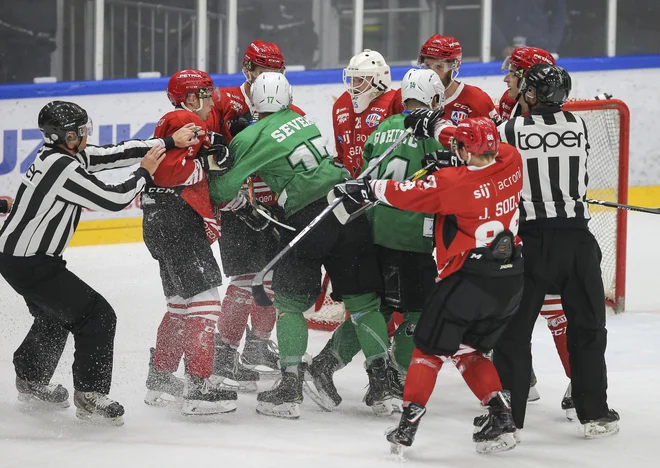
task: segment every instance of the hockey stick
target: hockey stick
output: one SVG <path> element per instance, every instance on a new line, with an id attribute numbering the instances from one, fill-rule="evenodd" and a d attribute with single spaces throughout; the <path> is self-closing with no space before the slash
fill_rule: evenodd
<path id="1" fill-rule="evenodd" d="M 267 220 L 279 226 L 291 231 L 296 231 L 296 229 L 279 221 L 272 217 L 266 208 L 262 208 L 261 202 L 254 196 L 253 178 L 251 176 L 248 181 L 249 197 L 250 204 L 257 213 Z"/>
<path id="2" fill-rule="evenodd" d="M 600 200 L 590 199 L 586 199 L 586 202 L 590 204 L 603 206 L 613 208 L 631 211 L 642 212 L 652 214 L 660 214 L 660 208 L 651 208 L 622 204 Z"/>
<path id="3" fill-rule="evenodd" d="M 344 200 L 344 195 L 336 198 L 288 243 L 252 280 L 252 293 L 256 303 L 260 306 L 264 307 L 272 305 L 272 301 L 268 298 L 263 285 L 264 279 L 267 273 L 290 251 L 303 239 L 330 213 Z M 366 177 L 372 172 L 394 151 L 412 134 L 412 128 L 407 128 L 377 160 L 375 164 L 371 166 L 357 178 L 362 178 Z"/>

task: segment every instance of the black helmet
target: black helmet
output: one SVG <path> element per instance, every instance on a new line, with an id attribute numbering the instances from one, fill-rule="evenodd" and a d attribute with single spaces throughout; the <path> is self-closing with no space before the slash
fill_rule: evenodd
<path id="1" fill-rule="evenodd" d="M 44 136 L 47 142 L 58 143 L 64 143 L 69 132 L 74 132 L 78 137 L 82 137 L 88 132 L 86 127 L 89 121 L 87 112 L 78 105 L 74 103 L 65 101 L 52 101 L 44 106 L 41 110 L 38 117 L 38 125 Z"/>
<path id="2" fill-rule="evenodd" d="M 563 105 L 566 101 L 569 95 L 572 84 L 571 79 L 567 71 L 563 67 L 542 63 L 533 65 L 526 73 L 520 91 L 523 96 L 531 89 L 535 89 L 536 98 L 537 102 L 547 105 Z"/>

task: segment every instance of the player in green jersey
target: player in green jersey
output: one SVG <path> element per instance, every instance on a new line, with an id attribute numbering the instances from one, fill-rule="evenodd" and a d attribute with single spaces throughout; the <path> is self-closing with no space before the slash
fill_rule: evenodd
<path id="1" fill-rule="evenodd" d="M 319 225 L 312 235 L 308 236 L 274 267 L 272 287 L 275 295 L 274 304 L 278 313 L 277 332 L 282 378 L 272 389 L 258 394 L 257 413 L 273 416 L 294 419 L 299 417 L 305 364 L 301 361 L 307 346 L 308 332 L 303 313 L 313 305 L 321 290 L 321 266 L 325 267 L 332 280 L 334 289 L 340 294 L 350 311 L 360 346 L 367 359 L 367 371 L 371 385 L 382 390 L 377 397 L 383 400 L 391 398 L 387 373 L 387 327 L 380 309 L 380 297 L 377 292 L 382 288 L 377 258 L 367 219 L 363 217 L 347 225 L 341 225 L 335 216 L 328 216 Z M 227 202 L 236 196 L 246 178 L 254 173 L 258 174 L 277 196 L 278 204 L 284 211 L 285 222 L 298 232 L 280 230 L 283 244 L 287 243 L 328 205 L 327 196 L 337 184 L 349 177 L 348 171 L 328 155 L 319 130 L 310 120 L 290 110 L 291 88 L 283 74 L 266 72 L 259 75 L 252 87 L 251 100 L 260 118 L 232 139 L 230 150 L 234 157 L 234 165 L 226 174 L 209 181 L 210 192 L 213 203 Z"/>
<path id="2" fill-rule="evenodd" d="M 395 311 L 403 312 L 405 320 L 395 331 L 391 352 L 391 367 L 389 371 L 395 396 L 402 397 L 396 390 L 402 392 L 403 388 L 401 381 L 405 376 L 414 349 L 413 332 L 426 297 L 434 286 L 437 269 L 433 255 L 433 215 L 404 211 L 385 205 L 378 205 L 368 213 L 380 263 L 384 284 L 383 304 L 381 310 L 387 322 Z M 405 76 L 401 83 L 402 100 L 406 110 L 383 121 L 369 138 L 364 147 L 364 169 L 380 155 L 405 130 L 404 121 L 406 114 L 417 108 L 441 109 L 444 98 L 444 87 L 437 74 L 430 70 L 411 69 Z M 346 365 L 361 350 L 353 325 L 347 320 L 336 329 L 327 345 L 313 360 L 310 370 L 317 393 L 309 395 L 324 409 L 330 409 L 340 403 L 341 399 L 332 381 L 332 374 Z M 380 165 L 377 178 L 402 181 L 433 162 L 433 168 L 458 164 L 436 139 L 418 140 L 411 137 Z M 368 392 L 364 400 L 371 406 L 370 396 Z"/>

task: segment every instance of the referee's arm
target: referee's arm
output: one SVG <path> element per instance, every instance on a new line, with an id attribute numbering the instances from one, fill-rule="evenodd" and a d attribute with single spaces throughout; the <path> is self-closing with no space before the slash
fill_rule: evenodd
<path id="1" fill-rule="evenodd" d="M 71 171 L 58 194 L 57 199 L 97 211 L 120 211 L 129 205 L 142 190 L 151 177 L 148 171 L 140 166 L 130 177 L 121 183 L 114 185 L 106 184 L 92 175 L 76 164 L 75 169 Z"/>
<path id="2" fill-rule="evenodd" d="M 162 139 L 158 138 L 146 140 L 130 140 L 117 144 L 100 146 L 88 145 L 83 151 L 78 154 L 88 172 L 97 172 L 105 170 L 126 167 L 139 163 L 149 150 L 156 145 L 164 146 L 166 150 L 171 150 L 176 146 L 173 137 L 167 137 Z"/>

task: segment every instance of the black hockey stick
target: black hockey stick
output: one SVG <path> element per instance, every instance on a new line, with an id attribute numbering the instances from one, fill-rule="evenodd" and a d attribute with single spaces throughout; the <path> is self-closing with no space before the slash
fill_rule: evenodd
<path id="1" fill-rule="evenodd" d="M 590 204 L 603 206 L 613 208 L 631 211 L 642 212 L 652 214 L 660 214 L 660 208 L 651 208 L 622 204 L 600 200 L 590 199 L 586 199 L 586 202 Z"/>
<path id="2" fill-rule="evenodd" d="M 258 305 L 264 307 L 271 306 L 272 302 L 266 293 L 263 285 L 266 274 L 288 253 L 303 239 L 330 213 L 343 201 L 344 195 L 336 198 L 288 243 L 253 279 L 251 284 L 253 297 Z M 372 172 L 394 151 L 412 134 L 413 129 L 408 127 L 376 161 L 376 163 L 371 166 L 357 178 L 362 178 L 366 177 Z"/>

